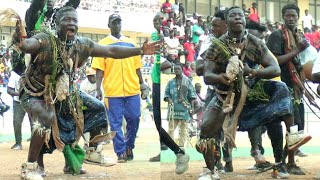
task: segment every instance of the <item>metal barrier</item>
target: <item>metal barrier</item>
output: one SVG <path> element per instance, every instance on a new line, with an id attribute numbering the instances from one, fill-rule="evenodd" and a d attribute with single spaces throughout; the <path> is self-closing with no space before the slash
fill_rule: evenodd
<path id="1" fill-rule="evenodd" d="M 143 67 L 141 68 L 140 69 L 142 74 L 145 75 L 151 75 L 152 69 L 152 67 Z"/>
<path id="2" fill-rule="evenodd" d="M 305 112 L 305 130 L 308 134 L 310 131 L 310 127 L 312 127 L 312 125 L 310 124 L 315 123 L 320 123 L 320 119 L 315 116 L 312 112 Z M 320 116 L 320 112 L 316 112 L 317 115 Z"/>

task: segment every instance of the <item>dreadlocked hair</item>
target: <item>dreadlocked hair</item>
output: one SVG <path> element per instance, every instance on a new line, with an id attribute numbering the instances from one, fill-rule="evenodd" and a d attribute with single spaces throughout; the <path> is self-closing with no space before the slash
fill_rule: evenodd
<path id="1" fill-rule="evenodd" d="M 246 25 L 246 29 L 257 30 L 261 32 L 263 32 L 267 30 L 267 27 L 261 24 L 254 21 L 248 21 Z"/>
<path id="2" fill-rule="evenodd" d="M 286 12 L 286 10 L 292 9 L 296 10 L 296 11 L 298 15 L 299 18 L 300 16 L 300 10 L 298 6 L 294 4 L 289 4 L 285 5 L 282 9 L 282 15 L 283 17 Z"/>
<path id="3" fill-rule="evenodd" d="M 225 13 L 229 10 L 227 8 L 222 10 L 221 9 L 216 13 L 214 15 L 215 18 L 220 18 L 220 19 L 225 21 L 226 18 Z"/>
<path id="4" fill-rule="evenodd" d="M 70 6 L 65 6 L 61 8 L 55 13 L 55 24 L 59 24 L 61 20 L 61 19 L 66 12 L 68 12 L 75 11 L 76 13 L 76 9 Z"/>

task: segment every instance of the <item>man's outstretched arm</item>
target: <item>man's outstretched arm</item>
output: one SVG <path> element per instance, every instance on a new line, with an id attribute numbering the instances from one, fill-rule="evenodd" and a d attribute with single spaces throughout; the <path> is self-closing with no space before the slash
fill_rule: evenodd
<path id="1" fill-rule="evenodd" d="M 121 59 L 133 56 L 142 55 L 150 55 L 155 54 L 160 50 L 160 46 L 161 42 L 160 41 L 151 43 L 147 43 L 147 42 L 148 41 L 144 42 L 142 47 L 140 48 L 135 48 L 137 47 L 131 48 L 132 47 L 112 46 L 103 46 L 96 43 L 94 43 L 93 49 L 90 55 L 90 56 L 95 57 L 110 57 L 116 59 Z"/>
<path id="2" fill-rule="evenodd" d="M 22 52 L 33 54 L 34 54 L 40 49 L 41 45 L 39 41 L 35 38 L 29 38 L 22 40 L 22 41 L 18 46 Z"/>

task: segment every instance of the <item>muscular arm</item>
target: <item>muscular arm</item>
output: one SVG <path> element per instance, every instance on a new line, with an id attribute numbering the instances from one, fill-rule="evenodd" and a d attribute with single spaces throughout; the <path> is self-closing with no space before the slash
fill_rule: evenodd
<path id="1" fill-rule="evenodd" d="M 277 60 L 280 65 L 284 64 L 288 62 L 292 59 L 299 53 L 298 49 L 296 49 L 287 54 L 282 55 L 274 54 L 276 56 Z"/>
<path id="2" fill-rule="evenodd" d="M 96 72 L 96 89 L 100 89 L 101 87 L 103 77 L 104 73 L 105 72 L 99 69 L 97 69 Z"/>
<path id="3" fill-rule="evenodd" d="M 207 61 L 204 66 L 204 73 L 203 71 L 204 80 L 205 84 L 209 85 L 213 85 L 219 83 L 220 83 L 219 76 L 219 75 L 215 73 L 216 69 L 216 63 L 212 61 Z"/>
<path id="4" fill-rule="evenodd" d="M 139 78 L 139 84 L 142 84 L 143 82 L 143 80 L 140 68 L 138 69 L 136 69 L 136 73 Z"/>
<path id="5" fill-rule="evenodd" d="M 37 52 L 40 48 L 40 42 L 35 38 L 30 38 L 23 40 L 19 46 L 19 47 L 23 52 L 33 54 Z"/>
<path id="6" fill-rule="evenodd" d="M 172 67 L 172 64 L 168 61 L 167 60 L 165 61 L 162 63 L 161 62 L 160 69 L 162 71 L 166 70 Z"/>
<path id="7" fill-rule="evenodd" d="M 268 79 L 273 78 L 279 76 L 280 76 L 281 71 L 279 65 L 278 65 L 276 57 L 268 50 L 264 55 L 262 59 L 261 65 L 265 68 L 261 68 L 257 70 L 255 76 L 258 77 Z"/>
<path id="8" fill-rule="evenodd" d="M 218 73 L 222 71 L 222 69 L 219 69 L 219 67 L 217 63 L 216 64 L 217 54 L 216 49 L 217 49 L 214 44 L 211 44 L 207 50 L 204 59 L 206 59 L 206 63 L 204 64 L 204 68 L 203 75 L 205 84 L 210 85 L 220 84 L 229 85 L 230 83 L 230 82 L 225 73 Z"/>
<path id="9" fill-rule="evenodd" d="M 96 72 L 96 86 L 97 94 L 96 96 L 100 101 L 102 98 L 101 86 L 104 73 L 105 72 L 99 69 L 97 69 Z"/>
<path id="10" fill-rule="evenodd" d="M 13 89 L 15 88 L 7 87 L 7 93 L 12 96 L 19 96 L 19 92 L 17 92 Z"/>
<path id="11" fill-rule="evenodd" d="M 280 65 L 284 64 L 291 60 L 292 59 L 297 55 L 303 51 L 310 45 L 308 41 L 305 39 L 301 39 L 303 40 L 298 43 L 297 44 L 297 48 L 292 51 L 289 53 L 284 55 L 278 56 L 277 55 L 277 59 Z"/>
<path id="12" fill-rule="evenodd" d="M 90 56 L 95 57 L 108 57 L 116 59 L 121 59 L 133 56 L 141 55 L 141 48 L 136 48 L 117 46 L 103 46 L 96 43 L 95 42 L 93 49 Z"/>
<path id="13" fill-rule="evenodd" d="M 202 59 L 198 59 L 196 63 L 196 74 L 199 76 L 203 76 L 204 70 L 205 61 Z"/>

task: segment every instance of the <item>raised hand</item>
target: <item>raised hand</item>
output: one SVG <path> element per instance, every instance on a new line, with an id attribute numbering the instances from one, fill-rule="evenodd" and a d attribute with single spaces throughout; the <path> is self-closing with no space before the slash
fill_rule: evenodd
<path id="1" fill-rule="evenodd" d="M 308 48 L 310 44 L 309 43 L 306 39 L 302 39 L 297 45 L 297 47 L 299 51 L 300 52 L 301 52 L 307 48 L 307 46 Z"/>
<path id="2" fill-rule="evenodd" d="M 157 41 L 152 43 L 148 43 L 148 40 L 147 40 L 143 43 L 142 50 L 144 55 L 152 55 L 158 53 L 160 53 L 160 49 L 162 44 L 163 44 L 163 41 Z"/>

